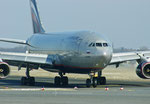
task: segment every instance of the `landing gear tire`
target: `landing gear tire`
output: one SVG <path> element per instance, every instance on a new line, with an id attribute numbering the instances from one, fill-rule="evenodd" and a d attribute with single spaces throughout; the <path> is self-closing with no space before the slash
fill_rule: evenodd
<path id="1" fill-rule="evenodd" d="M 62 86 L 67 86 L 68 84 L 68 77 L 63 77 L 65 76 L 61 77 L 57 77 L 59 76 L 55 77 L 54 82 L 55 86 L 60 86 L 62 83 Z"/>
<path id="2" fill-rule="evenodd" d="M 21 85 L 25 85 L 34 86 L 35 84 L 35 78 L 33 77 L 28 78 L 26 77 L 22 77 L 21 80 Z"/>
<path id="3" fill-rule="evenodd" d="M 26 77 L 22 77 L 21 80 L 21 85 L 27 85 L 27 78 Z"/>
<path id="4" fill-rule="evenodd" d="M 28 82 L 30 86 L 34 86 L 35 84 L 35 78 L 34 77 L 30 77 L 28 80 L 30 81 Z"/>
<path id="5" fill-rule="evenodd" d="M 68 77 L 63 77 L 61 78 L 62 80 L 62 84 L 63 86 L 67 86 L 68 84 Z"/>
<path id="6" fill-rule="evenodd" d="M 97 77 L 93 77 L 93 81 L 92 79 L 93 83 L 93 86 L 94 88 L 97 87 Z"/>
<path id="7" fill-rule="evenodd" d="M 89 79 L 86 80 L 86 85 L 88 88 L 91 87 L 91 80 Z"/>
<path id="8" fill-rule="evenodd" d="M 22 77 L 21 80 L 21 85 L 25 85 L 34 86 L 35 84 L 35 78 L 34 77 L 30 77 L 30 72 L 31 68 L 30 70 L 30 64 L 28 62 L 26 69 L 26 77 Z"/>
<path id="9" fill-rule="evenodd" d="M 100 77 L 99 79 L 98 77 L 97 84 L 100 85 L 106 85 L 106 77 Z"/>
<path id="10" fill-rule="evenodd" d="M 105 77 L 101 77 L 101 83 L 99 84 L 103 85 L 106 85 L 106 78 Z"/>
<path id="11" fill-rule="evenodd" d="M 56 78 L 55 76 L 54 82 L 55 86 L 60 86 L 61 84 L 61 78 L 57 76 Z"/>

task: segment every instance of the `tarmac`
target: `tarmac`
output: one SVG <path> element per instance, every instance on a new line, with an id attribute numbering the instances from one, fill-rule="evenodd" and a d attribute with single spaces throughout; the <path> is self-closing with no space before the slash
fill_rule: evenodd
<path id="1" fill-rule="evenodd" d="M 135 81 L 134 79 L 126 80 L 114 79 L 108 78 L 107 83 L 107 85 L 100 85 L 96 88 L 90 87 L 92 88 L 86 88 L 85 82 L 85 78 L 69 78 L 69 85 L 64 87 L 55 87 L 53 83 L 53 78 L 47 77 L 42 76 L 36 77 L 36 82 L 35 86 L 24 86 L 20 85 L 20 82 L 21 76 L 17 76 L 11 75 L 11 76 L 5 79 L 1 79 L 0 82 L 0 104 L 142 104 L 149 104 L 150 100 L 150 81 L 148 80 L 145 81 L 136 79 Z"/>

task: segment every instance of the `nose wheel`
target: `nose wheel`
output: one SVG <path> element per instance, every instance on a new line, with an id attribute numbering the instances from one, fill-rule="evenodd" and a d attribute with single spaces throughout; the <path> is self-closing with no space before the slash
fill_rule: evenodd
<path id="1" fill-rule="evenodd" d="M 92 86 L 95 88 L 96 87 L 98 86 L 96 85 L 106 85 L 106 77 L 101 77 L 102 72 L 98 72 L 98 77 L 95 77 L 95 73 L 92 75 L 90 75 L 91 78 L 86 80 L 86 85 L 88 88 Z"/>
<path id="2" fill-rule="evenodd" d="M 94 88 L 97 87 L 97 81 L 98 81 L 97 77 L 93 77 L 93 81 L 92 79 L 93 84 L 92 84 Z"/>
<path id="3" fill-rule="evenodd" d="M 96 86 L 97 88 L 97 82 L 98 84 L 97 80 L 98 81 L 97 77 L 93 77 L 92 79 L 87 79 L 86 81 L 86 85 L 88 88 L 92 86 L 95 88 Z"/>

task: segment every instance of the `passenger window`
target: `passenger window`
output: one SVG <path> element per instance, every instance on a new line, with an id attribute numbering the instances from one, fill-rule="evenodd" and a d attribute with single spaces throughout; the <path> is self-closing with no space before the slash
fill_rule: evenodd
<path id="1" fill-rule="evenodd" d="M 105 47 L 108 47 L 108 44 L 107 43 L 103 43 L 104 48 Z"/>
<path id="2" fill-rule="evenodd" d="M 102 47 L 102 43 L 96 43 L 97 48 L 98 47 Z"/>

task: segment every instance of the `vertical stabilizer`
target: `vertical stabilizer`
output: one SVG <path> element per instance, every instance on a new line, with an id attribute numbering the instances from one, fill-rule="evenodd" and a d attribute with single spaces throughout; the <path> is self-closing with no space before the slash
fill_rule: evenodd
<path id="1" fill-rule="evenodd" d="M 38 10 L 36 0 L 30 0 L 31 12 L 32 19 L 33 25 L 33 32 L 36 33 L 45 33 L 45 31 L 41 23 L 41 22 Z"/>

